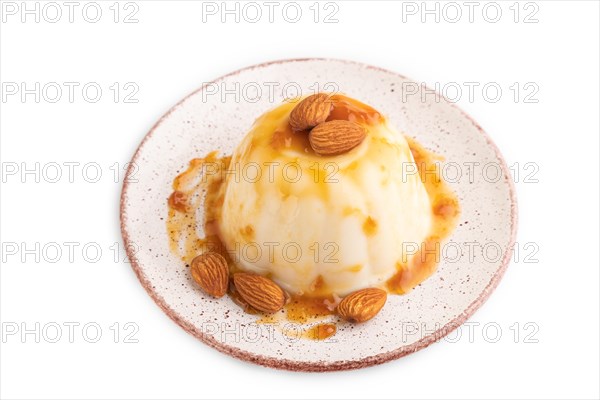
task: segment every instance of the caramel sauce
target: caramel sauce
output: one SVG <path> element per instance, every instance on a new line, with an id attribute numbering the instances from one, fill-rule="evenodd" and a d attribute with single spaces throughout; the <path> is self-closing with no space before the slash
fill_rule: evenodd
<path id="1" fill-rule="evenodd" d="M 371 107 L 354 99 L 341 95 L 331 95 L 332 109 L 328 118 L 327 121 L 336 120 L 346 120 L 351 122 L 355 122 L 360 124 L 373 125 L 383 122 L 383 118 L 380 113 Z"/>
<path id="2" fill-rule="evenodd" d="M 280 319 L 279 319 L 277 314 L 264 314 L 255 322 L 258 324 L 272 324 L 277 325 L 280 323 Z"/>
<path id="3" fill-rule="evenodd" d="M 323 278 L 320 274 L 311 284 L 310 290 L 314 293 L 318 293 L 324 291 L 322 290 L 326 290 L 326 286 Z"/>
<path id="4" fill-rule="evenodd" d="M 369 216 L 365 220 L 362 227 L 364 233 L 368 236 L 373 236 L 377 231 L 377 227 L 378 227 L 377 223 L 373 218 Z"/>
<path id="5" fill-rule="evenodd" d="M 285 308 L 288 320 L 301 323 L 305 323 L 318 318 L 333 314 L 337 302 L 333 296 L 291 296 L 290 300 Z"/>
<path id="6" fill-rule="evenodd" d="M 439 165 L 436 161 L 441 159 L 425 149 L 413 139 L 406 137 L 408 143 L 422 181 L 428 194 L 432 208 L 432 227 L 430 236 L 421 244 L 419 249 L 410 261 L 410 266 L 403 262 L 396 263 L 397 273 L 386 282 L 386 287 L 390 293 L 399 294 L 407 293 L 434 273 L 441 256 L 441 241 L 449 235 L 457 223 L 460 210 L 457 197 L 442 179 Z"/>
<path id="7" fill-rule="evenodd" d="M 174 193 L 169 197 L 168 203 L 169 207 L 166 225 L 169 236 L 169 244 L 171 252 L 178 255 L 185 264 L 189 266 L 194 257 L 206 251 L 211 251 L 215 249 L 224 255 L 226 259 L 230 259 L 218 236 L 218 226 L 217 222 L 223 200 L 219 189 L 223 180 L 222 174 L 213 172 L 213 168 L 226 169 L 229 164 L 231 157 L 217 157 L 217 152 L 212 152 L 204 158 L 197 158 L 190 161 L 188 169 L 175 178 L 173 184 Z M 197 227 L 196 212 L 201 207 L 204 211 L 204 231 L 206 236 L 200 237 Z M 183 198 L 185 206 L 180 205 Z M 211 174 L 207 173 L 209 166 Z"/>
<path id="8" fill-rule="evenodd" d="M 187 204 L 188 200 L 186 194 L 180 191 L 175 190 L 168 199 L 168 203 L 169 207 L 177 211 L 186 212 L 188 206 Z"/>
<path id="9" fill-rule="evenodd" d="M 231 156 L 219 157 L 215 151 L 203 158 L 197 158 L 190 161 L 188 169 L 176 177 L 173 183 L 173 192 L 167 201 L 169 207 L 166 226 L 170 242 L 170 250 L 189 266 L 193 258 L 207 251 L 214 251 L 223 255 L 228 262 L 232 274 L 240 270 L 220 240 L 218 222 L 223 202 L 222 184 L 224 180 L 223 172 L 230 166 Z M 441 242 L 451 231 L 457 223 L 459 212 L 458 199 L 441 178 L 439 167 L 436 162 L 439 158 L 425 149 L 414 140 L 406 137 L 410 149 L 432 205 L 433 226 L 429 236 L 410 260 L 410 265 L 401 261 L 396 264 L 397 273 L 386 282 L 385 287 L 390 293 L 404 294 L 429 277 L 435 270 L 439 261 Z M 289 296 L 285 309 L 285 316 L 288 320 L 304 324 L 334 314 L 337 305 L 341 299 L 330 292 L 320 276 L 311 285 L 310 293 Z M 334 95 L 332 110 L 328 120 L 343 119 L 359 123 L 372 125 L 385 122 L 381 114 L 369 106 L 341 95 Z M 309 142 L 307 132 L 295 132 L 286 124 L 275 128 L 268 142 L 251 144 L 257 146 L 269 145 L 274 150 L 293 149 L 306 154 L 314 154 Z M 313 326 L 302 334 L 302 338 L 323 340 L 335 334 L 336 326 L 330 323 L 324 323 Z M 231 282 L 228 293 L 231 299 L 247 313 L 261 315 L 242 299 Z M 377 222 L 368 215 L 363 224 L 363 232 L 368 236 L 376 234 L 378 227 Z M 200 236 L 197 224 L 197 210 L 204 210 L 204 236 Z M 250 242 L 254 237 L 254 227 L 247 225 L 239 233 Z M 271 323 L 277 320 L 276 315 L 263 315 L 256 321 L 260 323 Z M 350 208 L 344 210 L 344 215 L 351 215 L 361 211 Z M 359 272 L 363 265 L 353 265 L 348 270 Z"/>
<path id="10" fill-rule="evenodd" d="M 337 326 L 332 323 L 322 323 L 314 326 L 308 329 L 303 333 L 302 337 L 308 339 L 312 340 L 319 341 L 325 340 L 334 335 L 337 331 Z"/>
<path id="11" fill-rule="evenodd" d="M 353 265 L 345 269 L 348 271 L 353 272 L 359 272 L 363 267 L 363 265 L 361 264 L 355 264 L 357 265 Z"/>
<path id="12" fill-rule="evenodd" d="M 254 238 L 254 228 L 251 226 L 253 225 L 246 225 L 242 230 L 241 228 L 240 233 L 244 239 L 248 242 L 252 241 Z"/>
<path id="13" fill-rule="evenodd" d="M 307 131 L 303 131 L 297 132 L 292 130 L 289 124 L 285 124 L 285 126 L 277 128 L 272 137 L 270 143 L 272 148 L 278 151 L 285 149 L 292 149 L 304 154 L 316 154 L 310 145 Z"/>

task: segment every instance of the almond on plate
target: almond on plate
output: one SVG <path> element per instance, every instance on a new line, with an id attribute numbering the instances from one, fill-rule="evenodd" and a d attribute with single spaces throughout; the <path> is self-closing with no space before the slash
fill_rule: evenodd
<path id="1" fill-rule="evenodd" d="M 253 308 L 266 313 L 273 313 L 284 307 L 286 297 L 284 291 L 275 283 L 271 280 L 258 274 L 241 272 L 234 274 L 233 279 L 235 287 L 242 298 L 250 304 Z"/>
<path id="2" fill-rule="evenodd" d="M 364 322 L 369 320 L 375 316 L 383 307 L 387 299 L 387 294 L 384 290 L 375 288 L 368 288 L 356 291 L 345 297 L 340 303 L 337 308 L 338 314 L 343 318 L 350 322 Z"/>
<path id="3" fill-rule="evenodd" d="M 209 252 L 196 257 L 192 260 L 191 267 L 191 273 L 194 280 L 202 289 L 206 293 L 214 297 L 219 298 L 225 295 L 227 291 L 229 278 L 229 268 L 227 262 L 224 257 L 217 253 Z"/>

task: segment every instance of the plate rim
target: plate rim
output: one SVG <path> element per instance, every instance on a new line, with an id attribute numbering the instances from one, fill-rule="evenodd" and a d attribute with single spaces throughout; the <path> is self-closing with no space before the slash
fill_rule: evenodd
<path id="1" fill-rule="evenodd" d="M 357 369 L 381 364 L 398 359 L 422 349 L 441 339 L 459 327 L 481 307 L 499 284 L 511 260 L 516 239 L 518 220 L 518 207 L 515 184 L 512 179 L 508 179 L 511 207 L 509 250 L 505 253 L 500 265 L 478 297 L 465 308 L 463 312 L 442 327 L 409 345 L 403 346 L 391 351 L 354 360 L 335 361 L 330 363 L 322 361 L 315 362 L 307 361 L 298 361 L 261 355 L 227 345 L 200 331 L 169 306 L 162 296 L 153 291 L 151 282 L 147 278 L 130 245 L 131 243 L 127 229 L 127 210 L 126 204 L 129 186 L 128 177 L 135 172 L 134 165 L 146 143 L 161 124 L 167 118 L 189 98 L 199 93 L 208 86 L 244 72 L 277 64 L 318 61 L 352 64 L 368 69 L 373 69 L 405 79 L 413 80 L 391 70 L 355 61 L 342 59 L 309 57 L 310 58 L 294 58 L 269 61 L 242 68 L 221 76 L 204 84 L 187 95 L 168 110 L 147 132 L 133 154 L 124 178 L 120 199 L 119 213 L 120 219 L 120 228 L 127 256 L 138 279 L 151 298 L 171 320 L 197 339 L 220 352 L 245 361 L 276 369 L 306 372 L 328 372 Z M 505 176 L 510 177 L 508 166 L 499 149 L 492 139 L 470 115 L 437 91 L 433 91 L 472 123 L 493 150 Z M 424 85 L 425 89 L 432 90 L 429 86 Z"/>

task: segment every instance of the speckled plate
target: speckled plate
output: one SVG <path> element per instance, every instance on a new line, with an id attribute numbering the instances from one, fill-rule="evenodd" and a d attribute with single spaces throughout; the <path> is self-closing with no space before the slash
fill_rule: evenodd
<path id="1" fill-rule="evenodd" d="M 121 223 L 124 240 L 132 265 L 144 288 L 170 318 L 195 337 L 222 352 L 244 360 L 271 367 L 305 371 L 327 371 L 360 368 L 386 362 L 417 351 L 440 339 L 459 326 L 477 310 L 496 287 L 509 262 L 515 236 L 517 215 L 515 193 L 506 165 L 498 149 L 477 123 L 457 107 L 440 96 L 422 95 L 420 86 L 399 74 L 359 63 L 326 59 L 304 59 L 279 61 L 254 66 L 223 76 L 193 92 L 164 115 L 144 138 L 132 160 L 136 168 L 130 170 L 124 184 L 121 201 Z M 444 156 L 451 187 L 458 194 L 461 204 L 461 221 L 451 236 L 437 271 L 433 276 L 404 296 L 390 296 L 382 312 L 369 322 L 356 325 L 340 323 L 336 334 L 323 342 L 300 338 L 311 323 L 299 325 L 283 320 L 265 324 L 257 323 L 258 317 L 245 313 L 227 297 L 217 300 L 206 298 L 191 280 L 186 268 L 169 250 L 165 221 L 167 212 L 166 201 L 171 191 L 173 178 L 186 167 L 189 160 L 215 150 L 230 154 L 257 117 L 287 98 L 313 93 L 318 90 L 342 92 L 373 106 L 387 116 L 396 127 L 413 137 L 427 148 Z M 470 173 L 464 165 L 476 161 L 483 168 Z M 468 242 L 478 242 L 474 254 L 469 254 Z"/>

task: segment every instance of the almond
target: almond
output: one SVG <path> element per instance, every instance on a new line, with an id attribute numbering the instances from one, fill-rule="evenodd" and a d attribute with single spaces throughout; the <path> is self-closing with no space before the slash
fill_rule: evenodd
<path id="1" fill-rule="evenodd" d="M 344 298 L 337 307 L 338 314 L 343 318 L 350 322 L 364 322 L 369 320 L 372 318 L 381 310 L 385 303 L 387 298 L 387 293 L 383 290 L 375 288 L 366 288 L 352 293 Z"/>
<path id="2" fill-rule="evenodd" d="M 320 124 L 311 130 L 309 134 L 309 142 L 315 153 L 326 156 L 342 154 L 351 150 L 360 144 L 366 138 L 366 129 L 356 123 L 344 120 L 332 120 Z"/>
<path id="3" fill-rule="evenodd" d="M 312 128 L 325 121 L 331 112 L 332 104 L 328 94 L 323 93 L 319 93 L 307 97 L 298 103 L 292 111 L 290 115 L 289 122 L 293 130 L 298 131 L 306 130 Z"/>
<path id="4" fill-rule="evenodd" d="M 252 273 L 236 273 L 233 277 L 234 284 L 238 292 L 243 299 L 249 303 L 249 305 L 258 310 L 268 313 L 273 313 L 283 308 L 285 301 L 285 294 L 281 288 L 271 280 L 265 277 Z"/>
<path id="5" fill-rule="evenodd" d="M 194 280 L 202 289 L 206 293 L 214 297 L 219 298 L 225 295 L 227 291 L 229 278 L 229 270 L 227 262 L 224 257 L 217 253 L 213 252 L 209 252 L 193 258 L 191 265 L 191 273 Z"/>

